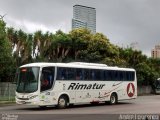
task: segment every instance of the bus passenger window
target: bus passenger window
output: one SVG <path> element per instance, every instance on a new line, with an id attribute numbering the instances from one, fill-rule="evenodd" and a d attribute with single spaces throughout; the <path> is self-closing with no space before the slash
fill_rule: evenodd
<path id="1" fill-rule="evenodd" d="M 92 70 L 91 73 L 91 80 L 96 80 L 96 77 L 95 72 L 97 71 Z"/>
<path id="2" fill-rule="evenodd" d="M 119 81 L 123 81 L 125 77 L 125 72 L 121 71 L 119 71 Z"/>
<path id="3" fill-rule="evenodd" d="M 75 80 L 75 69 L 73 68 L 67 68 L 67 74 L 68 80 Z"/>
<path id="4" fill-rule="evenodd" d="M 84 80 L 89 80 L 89 69 L 84 69 Z"/>
<path id="5" fill-rule="evenodd" d="M 66 68 L 58 68 L 57 71 L 57 80 L 63 80 L 67 79 L 66 73 L 67 75 L 66 70 Z"/>
<path id="6" fill-rule="evenodd" d="M 76 80 L 83 80 L 82 69 L 76 69 Z"/>
<path id="7" fill-rule="evenodd" d="M 102 71 L 98 70 L 95 71 L 96 77 L 95 75 L 95 80 L 100 80 L 98 81 L 102 80 Z"/>
<path id="8" fill-rule="evenodd" d="M 66 70 L 64 69 L 62 69 L 60 78 L 61 80 L 65 80 L 66 78 Z"/>

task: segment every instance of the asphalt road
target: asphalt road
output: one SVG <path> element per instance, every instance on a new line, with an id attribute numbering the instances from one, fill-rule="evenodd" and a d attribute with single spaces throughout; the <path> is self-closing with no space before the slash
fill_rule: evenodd
<path id="1" fill-rule="evenodd" d="M 149 96 L 141 96 L 136 99 L 132 100 L 129 100 L 121 101 L 116 105 L 107 105 L 103 103 L 96 105 L 87 104 L 83 105 L 77 105 L 70 107 L 66 109 L 58 109 L 52 106 L 45 109 L 41 109 L 36 106 L 17 105 L 3 106 L 0 107 L 0 119 L 5 120 L 7 120 L 4 118 L 8 118 L 16 120 L 113 120 L 117 120 L 117 119 L 121 120 L 134 118 L 139 119 L 145 119 L 146 116 L 153 118 L 151 119 L 159 120 L 160 118 L 160 95 L 153 95 Z"/>

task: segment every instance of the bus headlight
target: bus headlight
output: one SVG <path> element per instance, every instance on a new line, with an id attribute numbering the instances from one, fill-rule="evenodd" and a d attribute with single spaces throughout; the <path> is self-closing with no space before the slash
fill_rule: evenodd
<path id="1" fill-rule="evenodd" d="M 30 97 L 29 98 L 29 99 L 33 99 L 37 97 L 39 95 L 34 95 Z"/>

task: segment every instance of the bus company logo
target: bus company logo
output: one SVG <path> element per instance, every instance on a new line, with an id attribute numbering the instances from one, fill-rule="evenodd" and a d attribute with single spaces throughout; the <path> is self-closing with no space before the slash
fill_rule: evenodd
<path id="1" fill-rule="evenodd" d="M 75 83 L 71 83 L 68 88 L 68 90 L 83 90 L 88 89 L 86 90 L 91 89 L 104 89 L 102 88 L 106 85 L 104 84 L 100 84 L 96 83 L 92 84 L 85 84 Z"/>
<path id="2" fill-rule="evenodd" d="M 129 83 L 127 86 L 127 93 L 129 97 L 133 97 L 133 96 L 135 92 L 135 87 L 133 83 Z"/>

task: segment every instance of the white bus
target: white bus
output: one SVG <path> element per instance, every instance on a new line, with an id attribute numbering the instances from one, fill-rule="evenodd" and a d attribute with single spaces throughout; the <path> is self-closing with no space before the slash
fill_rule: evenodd
<path id="1" fill-rule="evenodd" d="M 17 87 L 16 92 L 16 103 L 19 104 L 37 105 L 41 107 L 52 106 L 50 105 L 55 105 L 59 108 L 66 108 L 69 104 L 86 103 L 110 102 L 110 104 L 116 104 L 119 100 L 134 99 L 137 97 L 137 85 L 136 72 L 134 69 L 128 68 L 110 67 L 104 64 L 87 63 L 79 62 L 73 62 L 71 63 L 33 63 L 24 65 L 19 68 L 18 77 Z"/>

